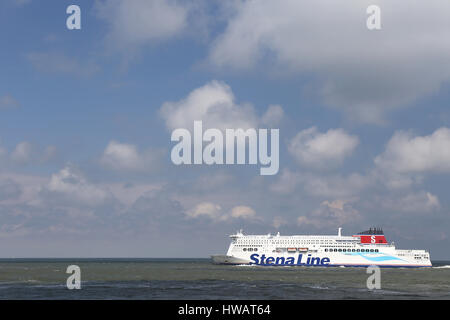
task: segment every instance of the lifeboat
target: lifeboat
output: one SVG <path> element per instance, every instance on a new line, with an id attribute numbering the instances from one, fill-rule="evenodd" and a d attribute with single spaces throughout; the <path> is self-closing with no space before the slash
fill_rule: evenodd
<path id="1" fill-rule="evenodd" d="M 297 252 L 297 248 L 287 248 L 287 251 L 290 252 Z"/>

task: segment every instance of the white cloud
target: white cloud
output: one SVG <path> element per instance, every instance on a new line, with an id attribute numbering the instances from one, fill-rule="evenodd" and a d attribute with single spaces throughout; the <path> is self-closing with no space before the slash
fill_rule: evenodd
<path id="1" fill-rule="evenodd" d="M 22 141 L 16 145 L 14 149 L 10 152 L 5 148 L 0 147 L 0 160 L 4 164 L 25 165 L 37 165 L 47 163 L 55 158 L 57 151 L 56 147 L 51 145 L 47 146 L 43 148 L 37 145 L 32 144 L 27 141 Z"/>
<path id="2" fill-rule="evenodd" d="M 396 132 L 388 143 L 384 152 L 375 158 L 375 164 L 380 168 L 389 172 L 400 173 L 442 172 L 450 172 L 450 129 L 444 127 L 437 130 L 429 136 L 414 136 L 410 133 L 404 132 Z"/>
<path id="3" fill-rule="evenodd" d="M 113 168 L 118 169 L 140 169 L 144 164 L 141 158 L 138 153 L 136 146 L 128 144 L 123 144 L 115 141 L 111 141 L 106 148 L 103 155 L 101 161 L 105 164 Z"/>
<path id="4" fill-rule="evenodd" d="M 216 40 L 212 46 L 209 59 L 213 65 L 223 68 L 231 67 L 239 70 L 262 67 L 291 74 L 313 74 L 318 82 L 317 92 L 328 105 L 345 110 L 349 116 L 367 122 L 381 122 L 386 111 L 407 105 L 421 97 L 439 90 L 442 84 L 450 79 L 450 42 L 441 40 L 450 37 L 450 20 L 448 14 L 450 3 L 446 0 L 423 0 L 400 1 L 378 0 L 321 1 L 307 0 L 263 0 L 259 1 L 238 1 L 225 30 Z M 366 26 L 366 8 L 374 3 L 381 7 L 382 30 L 369 31 Z"/>
<path id="5" fill-rule="evenodd" d="M 364 175 L 357 173 L 353 173 L 346 175 L 336 174 L 328 175 L 324 175 L 292 171 L 288 169 L 284 169 L 278 180 L 269 187 L 271 191 L 281 194 L 291 194 L 299 192 L 299 188 L 308 195 L 323 198 L 338 198 L 351 199 L 365 191 L 366 189 L 375 184 L 376 180 L 374 174 Z"/>
<path id="6" fill-rule="evenodd" d="M 94 207 L 104 205 L 113 200 L 112 194 L 106 189 L 88 182 L 81 173 L 70 167 L 65 167 L 57 173 L 52 175 L 48 184 L 43 187 L 42 191 L 43 195 L 48 195 L 50 200 L 57 202 L 60 200 L 64 203 L 76 204 L 78 206 L 85 206 Z"/>
<path id="7" fill-rule="evenodd" d="M 205 85 L 190 92 L 186 98 L 176 102 L 167 102 L 162 105 L 160 112 L 165 121 L 168 129 L 185 128 L 192 128 L 194 120 L 202 120 L 204 127 L 224 129 L 229 128 L 255 128 L 260 121 L 255 112 L 254 108 L 248 104 L 237 104 L 233 93 L 230 87 L 223 82 L 217 81 L 211 81 Z M 280 111 L 278 107 L 272 107 L 270 112 L 266 117 L 268 121 L 279 117 Z"/>
<path id="8" fill-rule="evenodd" d="M 256 213 L 251 207 L 245 206 L 235 206 L 237 207 L 233 207 L 230 213 L 231 218 L 236 218 L 251 219 L 256 217 Z"/>
<path id="9" fill-rule="evenodd" d="M 324 133 L 320 133 L 316 127 L 312 127 L 301 131 L 290 141 L 288 148 L 289 151 L 299 163 L 307 166 L 318 167 L 334 167 L 341 164 L 345 157 L 349 157 L 360 141 L 357 136 L 347 134 L 343 129 L 331 129 Z"/>
<path id="10" fill-rule="evenodd" d="M 212 220 L 217 222 L 222 221 L 228 221 L 237 219 L 252 220 L 260 220 L 254 209 L 248 206 L 241 205 L 233 207 L 229 212 L 224 212 L 221 206 L 217 204 L 210 202 L 201 202 L 196 205 L 185 213 L 188 218 L 199 218 L 206 217 Z"/>
<path id="11" fill-rule="evenodd" d="M 268 125 L 269 127 L 273 127 L 279 124 L 279 123 L 282 119 L 284 116 L 284 112 L 281 106 L 279 105 L 270 105 L 267 110 L 263 115 L 261 119 L 261 123 Z"/>
<path id="12" fill-rule="evenodd" d="M 201 202 L 191 209 L 186 212 L 186 215 L 191 218 L 208 217 L 214 220 L 220 218 L 220 214 L 221 208 L 219 205 L 209 202 Z"/>
<path id="13" fill-rule="evenodd" d="M 420 213 L 418 214 L 428 213 L 440 209 L 440 202 L 437 196 L 429 192 L 421 191 L 422 192 L 410 193 L 403 196 L 391 197 L 385 197 L 380 203 L 382 207 L 390 210 L 402 212 L 413 213 Z"/>
<path id="14" fill-rule="evenodd" d="M 405 189 L 410 187 L 415 184 L 420 184 L 424 180 L 420 177 L 413 176 L 406 174 L 400 174 L 390 171 L 378 170 L 374 170 L 375 175 L 381 183 L 385 185 L 388 189 L 393 190 Z"/>
<path id="15" fill-rule="evenodd" d="M 112 1 L 98 1 L 96 7 L 98 16 L 106 21 L 109 26 L 109 31 L 106 37 L 109 45 L 121 50 L 132 50 L 140 46 L 171 38 L 180 34 L 187 28 L 188 8 L 186 5 L 174 0 L 136 0 L 132 1 L 120 0 L 114 0 Z"/>
<path id="16" fill-rule="evenodd" d="M 10 186 L 15 185 L 12 189 L 20 190 L 20 196 L 17 192 L 18 197 L 6 197 L 2 200 L 2 204 L 17 205 L 33 205 L 40 202 L 38 194 L 39 194 L 42 185 L 48 183 L 48 179 L 44 177 L 28 175 L 12 173 L 2 173 L 0 176 L 0 181 Z"/>
<path id="17" fill-rule="evenodd" d="M 12 236 L 22 234 L 58 233 L 63 234 L 74 233 L 78 234 L 110 230 L 135 230 L 141 227 L 147 227 L 153 222 L 153 218 L 167 217 L 167 221 L 174 221 L 167 210 L 171 203 L 165 200 L 166 193 L 157 193 L 162 187 L 157 185 L 143 184 L 95 183 L 90 181 L 81 173 L 69 165 L 50 177 L 44 177 L 6 173 L 0 173 L 0 214 L 3 218 L 4 224 L 0 236 Z M 159 206 L 166 201 L 167 206 Z M 175 202 L 173 208 L 177 207 Z M 180 210 L 180 218 L 182 214 Z"/>
<path id="18" fill-rule="evenodd" d="M 109 142 L 102 155 L 100 162 L 109 168 L 120 171 L 149 171 L 155 167 L 159 162 L 159 158 L 162 154 L 162 150 L 152 150 L 142 153 L 140 153 L 135 145 L 122 143 L 113 140 Z"/>
<path id="19" fill-rule="evenodd" d="M 18 144 L 14 150 L 11 154 L 11 158 L 14 162 L 22 164 L 28 163 L 31 159 L 32 153 L 32 147 L 30 143 L 25 141 Z"/>

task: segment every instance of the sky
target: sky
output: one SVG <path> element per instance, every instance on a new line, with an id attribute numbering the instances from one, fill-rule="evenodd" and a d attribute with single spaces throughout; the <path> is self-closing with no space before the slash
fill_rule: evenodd
<path id="1" fill-rule="evenodd" d="M 209 1 L 203 0 L 65 1 L 3 0 L 0 5 L 0 257 L 206 257 L 227 252 L 229 235 L 242 228 L 247 234 L 336 234 L 338 226 L 349 236 L 373 226 L 383 227 L 387 238 L 402 249 L 429 249 L 432 260 L 449 259 L 450 235 L 450 3 L 446 0 L 349 0 Z M 205 128 L 231 129 L 244 127 L 279 129 L 279 172 L 274 175 L 260 175 L 259 165 L 176 165 L 171 161 L 172 131 L 178 128 L 192 128 L 194 120 L 201 120 Z M 81 8 L 81 30 L 66 28 L 67 6 L 74 4 Z M 381 11 L 381 30 L 369 30 L 366 25 L 369 5 L 378 5 Z"/>

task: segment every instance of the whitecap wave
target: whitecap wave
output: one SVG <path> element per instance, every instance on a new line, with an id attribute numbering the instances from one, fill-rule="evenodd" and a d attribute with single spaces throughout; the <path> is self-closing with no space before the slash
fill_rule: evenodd
<path id="1" fill-rule="evenodd" d="M 309 285 L 311 286 L 306 286 L 312 289 L 325 290 L 330 290 L 330 287 L 326 286 L 318 285 Z"/>
<path id="2" fill-rule="evenodd" d="M 443 266 L 439 266 L 433 267 L 431 268 L 440 269 L 446 269 L 450 268 L 450 265 L 445 265 Z"/>

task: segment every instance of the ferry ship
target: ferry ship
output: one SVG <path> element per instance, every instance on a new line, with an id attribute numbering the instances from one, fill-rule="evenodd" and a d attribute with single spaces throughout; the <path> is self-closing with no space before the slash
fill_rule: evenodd
<path id="1" fill-rule="evenodd" d="M 398 250 L 393 243 L 388 243 L 381 228 L 372 228 L 351 236 L 342 236 L 342 228 L 338 228 L 338 235 L 302 235 L 282 236 L 279 232 L 275 235 L 244 235 L 242 230 L 230 236 L 231 242 L 226 255 L 211 255 L 214 264 L 253 265 L 271 266 L 276 265 L 290 266 L 353 267 L 366 267 L 375 265 L 381 267 L 431 267 L 430 254 L 425 250 Z"/>

